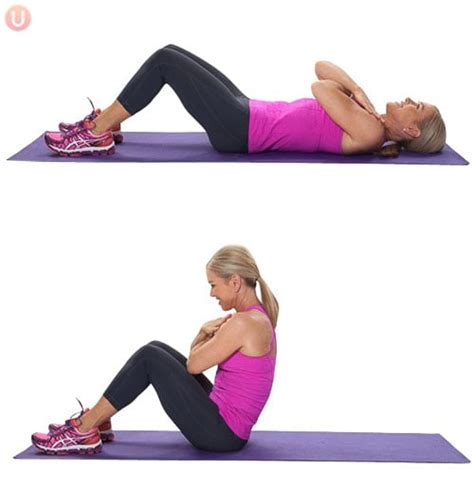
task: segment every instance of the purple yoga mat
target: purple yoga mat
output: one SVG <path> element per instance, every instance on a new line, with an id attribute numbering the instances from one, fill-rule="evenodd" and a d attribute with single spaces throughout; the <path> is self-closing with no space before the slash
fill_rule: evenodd
<path id="1" fill-rule="evenodd" d="M 124 142 L 116 146 L 115 154 L 96 157 L 89 156 L 73 157 L 61 157 L 51 151 L 44 143 L 43 134 L 23 149 L 8 159 L 12 161 L 71 162 L 81 163 L 92 162 L 288 162 L 311 163 L 348 163 L 381 164 L 425 164 L 448 165 L 465 165 L 470 164 L 451 148 L 447 144 L 440 153 L 426 155 L 405 151 L 397 158 L 384 158 L 369 154 L 348 156 L 325 153 L 313 153 L 270 151 L 255 154 L 237 153 L 221 153 L 213 149 L 205 132 L 123 132 Z"/>
<path id="2" fill-rule="evenodd" d="M 470 461 L 439 434 L 356 433 L 315 432 L 299 431 L 253 431 L 247 445 L 239 451 L 223 453 L 204 451 L 194 448 L 179 431 L 115 431 L 115 440 L 104 444 L 101 453 L 90 455 L 73 454 L 65 456 L 48 455 L 40 452 L 33 445 L 13 458 L 16 459 L 92 459 L 101 460 L 105 459 L 150 460 L 250 460 L 307 461 L 354 461 L 377 462 L 453 463 L 469 463 Z"/>

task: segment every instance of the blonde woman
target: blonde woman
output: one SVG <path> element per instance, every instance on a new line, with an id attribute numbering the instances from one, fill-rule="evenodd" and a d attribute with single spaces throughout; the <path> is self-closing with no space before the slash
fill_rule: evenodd
<path id="1" fill-rule="evenodd" d="M 47 454 L 95 453 L 101 451 L 103 442 L 113 440 L 110 418 L 135 400 L 151 383 L 165 411 L 189 442 L 197 449 L 220 452 L 241 450 L 247 443 L 252 429 L 269 397 L 273 383 L 277 352 L 275 331 L 279 310 L 278 302 L 261 276 L 255 260 L 244 246 L 230 245 L 219 249 L 206 265 L 207 278 L 211 288 L 210 296 L 216 299 L 224 311 L 237 311 L 204 323 L 192 344 L 188 358 L 162 341 L 153 341 L 140 348 L 129 358 L 92 409 L 82 409 L 79 416 L 68 420 L 63 424 L 50 424 L 48 433 L 36 433 L 32 435 L 33 445 Z M 202 372 L 218 364 L 214 385 Z M 262 300 L 257 297 L 257 284 L 259 284 Z"/>
<path id="2" fill-rule="evenodd" d="M 301 98 L 291 102 L 250 99 L 222 73 L 210 64 L 189 51 L 175 45 L 169 44 L 153 53 L 124 87 L 115 101 L 106 110 L 95 109 L 82 120 L 72 124 L 60 122 L 58 132 L 47 132 L 44 137 L 47 147 L 61 156 L 107 155 L 115 152 L 115 144 L 124 140 L 120 131 L 121 123 L 146 107 L 167 83 L 173 89 L 188 112 L 205 130 L 214 149 L 220 152 L 255 153 L 271 151 L 324 152 L 348 155 L 360 153 L 373 153 L 390 156 L 397 155 L 402 145 L 408 150 L 427 153 L 440 151 L 445 144 L 446 130 L 438 109 L 429 103 L 417 102 L 407 98 L 402 102 L 388 103 L 384 114 L 378 114 L 362 88 L 355 83 L 342 69 L 327 61 L 318 61 L 314 68 L 319 80 L 311 84 L 312 97 Z M 397 143 L 386 146 L 387 140 Z"/>
<path id="3" fill-rule="evenodd" d="M 398 155 L 402 147 L 410 151 L 424 153 L 432 153 L 442 151 L 446 141 L 446 130 L 444 122 L 437 107 L 431 104 L 420 101 L 414 101 L 408 97 L 400 102 L 387 102 L 386 107 L 386 113 L 378 114 L 362 88 L 355 83 L 345 71 L 329 61 L 321 61 L 316 63 L 315 70 L 319 81 L 312 83 L 312 93 L 326 109 L 335 122 L 345 129 L 342 136 L 342 147 L 345 154 L 367 153 L 372 152 L 379 155 L 391 157 Z"/>

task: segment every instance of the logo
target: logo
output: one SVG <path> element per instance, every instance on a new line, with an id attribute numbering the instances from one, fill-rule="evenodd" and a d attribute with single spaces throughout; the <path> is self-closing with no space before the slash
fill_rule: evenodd
<path id="1" fill-rule="evenodd" d="M 8 9 L 5 15 L 5 22 L 9 28 L 15 31 L 19 31 L 24 30 L 30 25 L 31 21 L 31 14 L 29 10 L 25 7 L 21 5 L 14 5 Z"/>

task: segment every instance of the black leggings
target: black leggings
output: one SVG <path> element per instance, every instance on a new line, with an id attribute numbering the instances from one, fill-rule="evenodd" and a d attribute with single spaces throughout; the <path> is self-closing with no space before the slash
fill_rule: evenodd
<path id="1" fill-rule="evenodd" d="M 247 440 L 239 437 L 229 428 L 219 413 L 217 405 L 208 396 L 214 386 L 204 374 L 193 375 L 188 372 L 186 366 L 186 357 L 168 345 L 159 341 L 153 341 L 139 349 L 132 355 L 107 388 L 104 395 L 116 410 L 120 410 L 127 406 L 151 384 L 152 384 L 165 411 L 189 442 L 196 448 L 208 451 L 222 452 L 239 450 L 247 444 Z"/>
<path id="2" fill-rule="evenodd" d="M 170 85 L 177 95 L 186 109 L 205 130 L 214 149 L 221 152 L 248 152 L 249 98 L 240 91 L 231 81 L 215 68 L 195 55 L 177 46 L 170 44 L 158 50 L 149 57 L 116 98 L 132 116 L 149 104 L 160 91 L 165 83 Z"/>

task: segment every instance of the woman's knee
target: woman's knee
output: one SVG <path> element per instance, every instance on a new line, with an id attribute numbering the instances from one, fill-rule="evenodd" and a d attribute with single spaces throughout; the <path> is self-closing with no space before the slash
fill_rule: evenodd
<path id="1" fill-rule="evenodd" d="M 166 60 L 169 61 L 170 55 L 172 56 L 177 53 L 176 52 L 175 50 L 168 48 L 168 46 L 166 46 L 158 49 L 152 53 L 149 57 L 147 61 L 150 63 L 157 63 L 162 62 Z"/>
<path id="2" fill-rule="evenodd" d="M 144 361 L 147 362 L 154 359 L 161 358 L 165 351 L 161 346 L 162 343 L 159 341 L 152 341 L 138 348 L 129 360 L 129 363 L 135 363 Z"/>
<path id="3" fill-rule="evenodd" d="M 171 44 L 169 44 L 155 51 L 155 55 L 165 56 L 169 58 L 170 57 L 174 57 L 182 55 L 180 54 L 178 46 Z"/>
<path id="4" fill-rule="evenodd" d="M 133 358 L 140 357 L 150 353 L 156 353 L 157 349 L 158 349 L 162 350 L 161 346 L 163 343 L 159 341 L 150 341 L 149 343 L 145 344 L 138 349 L 136 351 L 133 356 Z"/>
<path id="5" fill-rule="evenodd" d="M 167 346 L 168 345 L 162 342 L 157 340 L 152 340 L 154 341 L 150 341 L 147 345 L 157 347 Z"/>

